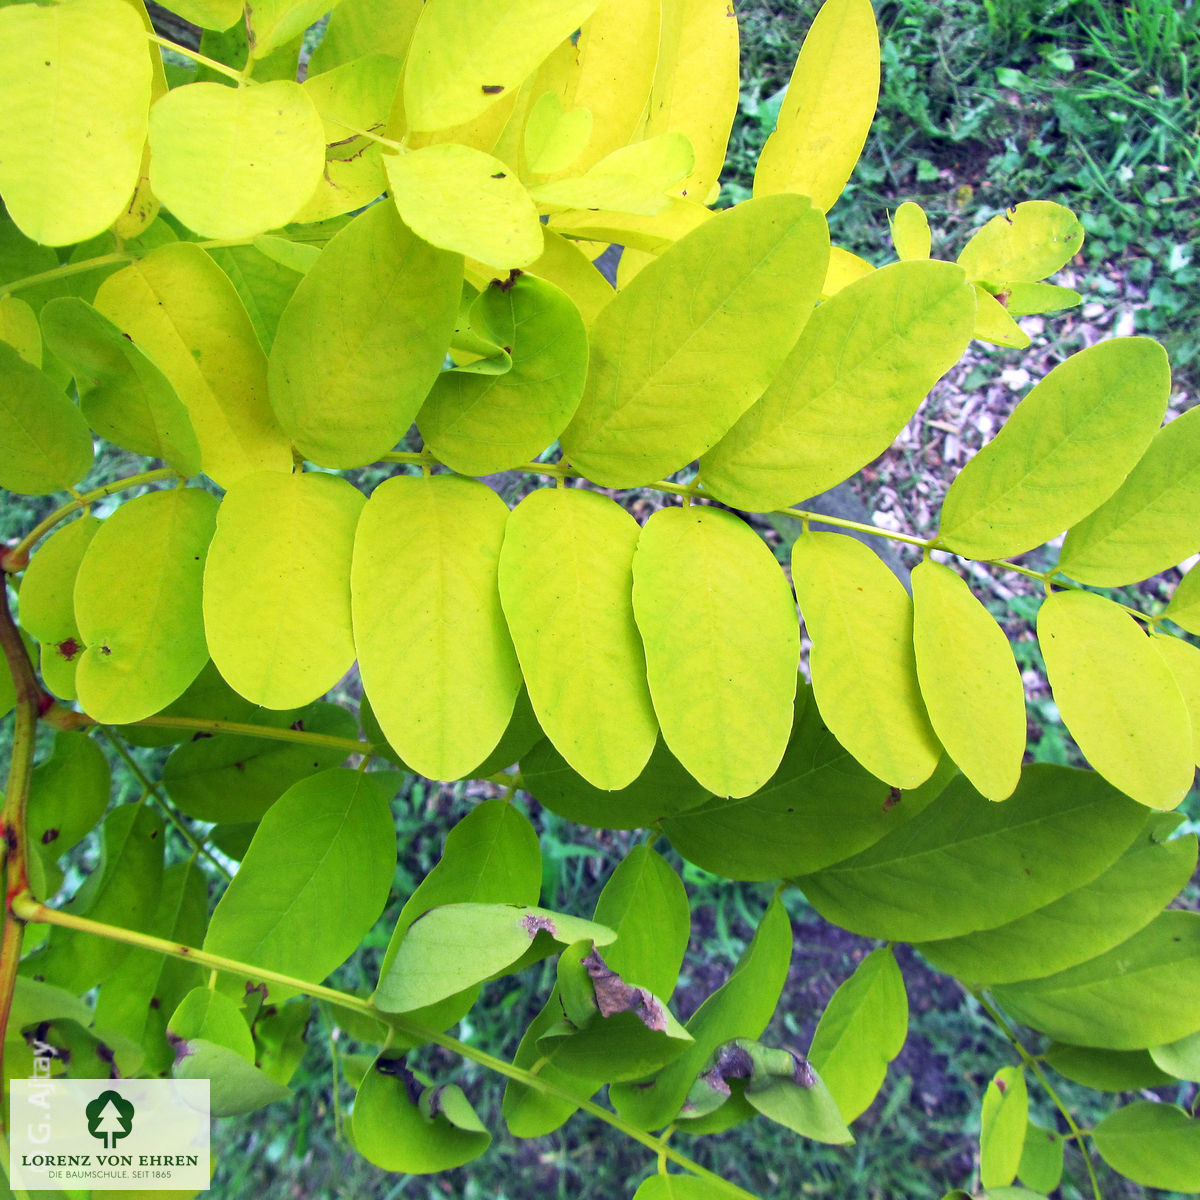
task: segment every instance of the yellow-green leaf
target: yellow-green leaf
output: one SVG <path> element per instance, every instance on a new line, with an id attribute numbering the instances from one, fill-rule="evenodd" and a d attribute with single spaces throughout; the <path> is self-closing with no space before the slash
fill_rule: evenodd
<path id="1" fill-rule="evenodd" d="M 430 779 L 456 779 L 482 761 L 496 745 L 508 724 L 520 685 L 520 671 L 501 609 L 496 568 L 508 511 L 496 494 L 483 484 L 453 475 L 427 478 L 392 478 L 378 487 L 365 505 L 356 536 L 351 575 L 353 627 L 364 687 L 383 732 L 404 761 Z"/>
<path id="2" fill-rule="evenodd" d="M 150 113 L 151 183 L 155 193 L 179 220 L 196 232 L 210 238 L 245 238 L 286 224 L 310 198 L 320 181 L 325 162 L 324 126 L 307 92 L 295 81 L 277 80 L 257 85 L 234 88 L 207 82 L 184 85 L 169 92 L 156 103 Z"/>
<path id="3" fill-rule="evenodd" d="M 607 209 L 652 215 L 662 211 L 669 206 L 668 189 L 679 183 L 693 167 L 694 154 L 690 143 L 682 133 L 668 133 L 618 149 L 594 165 L 583 175 L 532 187 L 529 192 L 542 209 Z"/>
<path id="4" fill-rule="evenodd" d="M 1182 694 L 1191 722 L 1193 737 L 1193 757 L 1200 766 L 1200 647 L 1176 637 L 1163 635 L 1150 638 L 1150 644 L 1165 661 Z"/>
<path id="5" fill-rule="evenodd" d="M 380 144 L 358 135 L 353 131 L 378 129 L 386 122 L 402 65 L 399 59 L 384 53 L 368 53 L 322 74 L 309 74 L 302 86 L 323 120 L 326 163 L 316 190 L 292 219 L 297 223 L 313 222 L 362 208 L 381 195 L 387 186 Z"/>
<path id="6" fill-rule="evenodd" d="M 1137 801 L 1156 809 L 1173 809 L 1191 789 L 1194 773 L 1192 729 L 1181 691 L 1165 661 L 1132 617 L 1114 602 L 1092 593 L 1064 590 L 1048 597 L 1038 615 L 1037 632 L 1053 695 L 1066 726 L 1094 769 Z"/>
<path id="7" fill-rule="evenodd" d="M 775 131 L 769 136 L 758 162 L 754 180 L 754 195 L 788 191 L 810 196 L 817 207 L 827 212 L 839 197 L 859 157 L 875 112 L 880 80 L 879 40 L 871 0 L 827 0 L 808 31 L 791 78 Z"/>
<path id="8" fill-rule="evenodd" d="M 12 345 L 0 341 L 0 485 L 12 492 L 37 495 L 64 490 L 76 484 L 89 471 L 93 456 L 92 436 L 85 420 L 77 407 L 43 372 L 26 361 Z"/>
<path id="9" fill-rule="evenodd" d="M 892 239 L 898 257 L 902 260 L 924 260 L 930 257 L 932 242 L 932 236 L 927 217 L 920 205 L 910 201 L 906 201 L 900 205 L 895 214 L 889 221 Z"/>
<path id="10" fill-rule="evenodd" d="M 956 362 L 970 339 L 975 311 L 973 292 L 959 268 L 940 262 L 894 263 L 847 287 L 818 307 L 765 393 L 701 461 L 701 478 L 716 497 L 735 507 L 760 511 L 784 506 L 819 493 L 845 479 L 883 452 L 900 432 L 939 377 Z"/>
<path id="11" fill-rule="evenodd" d="M 706 789 L 720 796 L 745 796 L 762 786 L 777 769 L 790 736 L 799 652 L 799 631 L 792 594 L 775 558 L 758 537 L 740 518 L 712 507 L 662 508 L 649 519 L 640 536 L 633 564 L 633 608 L 646 653 L 648 684 L 667 746 Z"/>
<path id="12" fill-rule="evenodd" d="M 428 447 L 444 463 L 463 475 L 483 475 L 512 468 L 535 457 L 556 439 L 577 407 L 583 391 L 588 359 L 587 331 L 572 301 L 554 285 L 528 274 L 509 282 L 494 280 L 471 307 L 471 329 L 509 356 L 510 369 L 496 375 L 472 369 L 442 371 L 421 408 L 417 423 Z"/>
<path id="13" fill-rule="evenodd" d="M 890 947 L 880 947 L 870 952 L 833 994 L 815 1029 L 808 1058 L 834 1097 L 844 1121 L 853 1121 L 871 1105 L 885 1077 L 888 1065 L 902 1049 L 908 1033 L 908 1005 L 903 978 Z"/>
<path id="14" fill-rule="evenodd" d="M 593 123 L 592 113 L 586 108 L 578 107 L 564 111 L 560 98 L 556 93 L 548 92 L 540 96 L 530 110 L 525 127 L 523 148 L 529 172 L 542 175 L 553 174 L 571 167 L 580 157 L 591 136 Z"/>
<path id="15" fill-rule="evenodd" d="M 1140 1184 L 1152 1188 L 1170 1189 L 1193 1194 L 1200 1189 L 1200 1122 L 1177 1105 L 1140 1099 L 1108 1113 L 1093 1130 L 1093 1140 L 1099 1154 L 1112 1169 Z"/>
<path id="16" fill-rule="evenodd" d="M 404 108 L 411 131 L 433 131 L 463 124 L 482 113 L 503 96 L 519 87 L 560 42 L 573 33 L 597 6 L 599 0 L 430 0 L 421 12 L 409 51 L 403 86 Z"/>
<path id="17" fill-rule="evenodd" d="M 59 297 L 44 305 L 41 320 L 48 348 L 73 371 L 80 398 L 80 407 L 92 428 L 108 441 L 147 457 L 160 458 L 186 476 L 201 470 L 201 450 L 187 411 L 165 375 L 118 327 L 79 297 Z"/>
<path id="18" fill-rule="evenodd" d="M 1011 282 L 1035 282 L 1045 278 L 1065 265 L 1080 249 L 1085 234 L 1077 216 L 1064 206 L 1048 201 L 1027 201 L 993 218 L 971 238 L 957 259 L 972 281 L 986 283 L 994 291 Z"/>
<path id="19" fill-rule="evenodd" d="M 42 337 L 37 315 L 27 302 L 11 294 L 0 295 L 0 340 L 12 346 L 30 365 L 40 369 L 42 365 Z"/>
<path id="20" fill-rule="evenodd" d="M 396 207 L 412 230 L 431 244 L 462 254 L 499 269 L 528 266 L 542 254 L 542 229 L 533 200 L 507 164 L 477 149 L 455 143 L 442 143 L 399 155 L 384 155 L 384 164 Z"/>
<path id="21" fill-rule="evenodd" d="M 1081 583 L 1111 588 L 1144 579 L 1182 561 L 1200 549 L 1200 415 L 1200 408 L 1193 408 L 1159 430 L 1144 455 L 1114 494 L 1101 506 L 1068 533 L 1059 560 L 1059 570 Z"/>
<path id="22" fill-rule="evenodd" d="M 993 1189 L 1007 1187 L 1015 1178 L 1023 1150 L 1028 1119 L 1028 1096 L 1023 1067 L 1002 1067 L 989 1083 L 982 1104 L 980 1143 L 980 1178 L 985 1187 Z"/>
<path id="23" fill-rule="evenodd" d="M 151 54 L 140 18 L 125 0 L 76 0 L 69 4 L 47 6 L 20 4 L 0 8 L 0 194 L 14 223 L 33 241 L 63 246 L 95 237 L 120 217 L 138 182 L 151 96 Z"/>
<path id="24" fill-rule="evenodd" d="M 254 0 L 246 9 L 247 24 L 250 40 L 251 54 L 254 59 L 262 59 L 289 41 L 304 33 L 306 29 L 337 4 L 338 0 Z"/>
<path id="25" fill-rule="evenodd" d="M 209 654 L 230 686 L 255 704 L 277 709 L 301 706 L 325 694 L 352 665 L 355 653 L 351 627 L 349 575 L 355 529 L 364 501 L 363 495 L 343 478 L 322 473 L 288 474 L 265 472 L 245 477 L 231 486 L 221 504 L 204 575 L 204 615 Z"/>
<path id="26" fill-rule="evenodd" d="M 331 15 L 323 37 L 309 61 L 309 79 L 375 52 L 387 54 L 402 60 L 408 49 L 413 31 L 423 6 L 423 0 L 341 0 Z"/>
<path id="27" fill-rule="evenodd" d="M 830 249 L 830 258 L 826 278 L 822 287 L 822 300 L 828 299 L 856 281 L 872 273 L 875 269 L 870 263 L 839 246 L 833 245 Z"/>
<path id="28" fill-rule="evenodd" d="M 243 16 L 244 10 L 242 0 L 172 0 L 171 9 L 185 20 L 205 28 L 220 31 L 230 27 Z"/>
<path id="29" fill-rule="evenodd" d="M 919 684 L 932 727 L 946 749 L 978 791 L 991 800 L 1005 799 L 1018 785 L 1026 738 L 1026 715 L 1022 680 L 1007 636 L 959 576 L 947 566 L 926 559 L 913 571 L 914 641 Z"/>
<path id="30" fill-rule="evenodd" d="M 529 272 L 554 284 L 566 293 L 578 308 L 586 326 L 590 328 L 601 309 L 613 298 L 613 287 L 576 243 L 547 229 L 544 234 L 544 247 L 542 255 L 530 266 Z"/>
<path id="31" fill-rule="evenodd" d="M 403 224 L 392 205 L 380 202 L 355 218 L 328 243 L 318 260 L 298 286 L 279 323 L 269 362 L 270 400 L 278 418 L 305 456 L 326 467 L 360 466 L 391 450 L 410 426 L 442 366 L 457 313 L 462 279 L 461 260 L 420 240 Z"/>
<path id="32" fill-rule="evenodd" d="M 510 514 L 500 558 L 499 579 L 501 599 L 537 720 L 569 765 L 594 786 L 610 791 L 626 787 L 640 774 L 653 749 L 658 728 L 646 682 L 646 662 L 634 617 L 632 560 L 640 532 L 635 520 L 614 502 L 593 492 L 567 488 L 535 490 Z"/>
<path id="33" fill-rule="evenodd" d="M 1045 283 L 1017 281 L 1010 283 L 1006 289 L 1008 296 L 1005 307 L 1012 315 L 1024 315 L 1055 312 L 1080 305 L 1082 299 L 1080 293 L 1067 288 Z"/>
<path id="34" fill-rule="evenodd" d="M 900 582 L 870 548 L 849 536 L 809 531 L 796 540 L 792 554 L 792 573 L 802 617 L 812 641 L 809 670 L 820 714 L 838 741 L 870 772 L 895 787 L 915 788 L 933 773 L 941 750 L 921 699 L 913 643 L 913 604 Z"/>
<path id="35" fill-rule="evenodd" d="M 609 487 L 636 486 L 670 474 L 715 444 L 763 391 L 808 319 L 824 279 L 829 248 L 824 218 L 801 197 L 779 196 L 750 201 L 712 217 L 648 266 L 602 311 L 592 330 L 588 380 L 579 410 L 561 438 L 568 459 L 596 482 Z"/>
<path id="36" fill-rule="evenodd" d="M 980 560 L 1007 557 L 1030 550 L 1081 520 L 1111 496 L 1144 453 L 1163 419 L 1170 390 L 1170 374 L 1166 353 L 1158 343 L 1146 338 L 1119 338 L 1088 347 L 1057 366 L 1021 401 L 997 436 L 970 461 L 949 488 L 943 507 L 939 541 L 951 550 Z"/>
<path id="37" fill-rule="evenodd" d="M 685 134 L 695 151 L 695 164 L 687 178 L 674 191 L 703 205 L 714 202 L 739 97 L 739 51 L 737 22 L 725 0 L 663 0 L 658 45 L 658 58 L 646 111 L 645 137 L 674 132 Z"/>
<path id="38" fill-rule="evenodd" d="M 157 713 L 185 690 L 207 661 L 201 606 L 202 565 L 214 530 L 217 499 L 194 487 L 149 493 L 126 502 L 97 531 L 84 554 L 75 583 L 75 611 L 81 635 L 87 647 L 77 666 L 76 681 L 81 705 L 90 716 L 101 723 L 131 723 Z"/>
<path id="39" fill-rule="evenodd" d="M 556 171 L 572 165 L 585 169 L 609 153 L 634 140 L 643 119 L 658 58 L 661 0 L 602 0 L 581 27 L 580 35 L 570 54 L 555 54 L 544 64 L 533 85 L 535 93 L 544 86 L 555 95 L 568 122 L 583 125 L 583 119 L 573 114 L 587 110 L 589 138 L 579 149 L 581 156 L 559 166 L 541 165 L 542 156 L 533 154 L 530 142 L 537 108 L 544 102 L 547 92 L 535 104 L 526 126 L 526 161 L 530 171 Z M 619 78 L 622 86 L 613 87 L 613 80 Z"/>
<path id="40" fill-rule="evenodd" d="M 672 199 L 664 212 L 651 216 L 613 212 L 589 212 L 575 211 L 552 215 L 548 223 L 548 230 L 569 237 L 607 244 L 614 243 L 660 255 L 675 242 L 703 224 L 714 218 L 715 214 L 702 205 L 683 199 Z M 601 247 L 588 248 L 592 256 L 600 253 Z"/>
<path id="41" fill-rule="evenodd" d="M 60 527 L 37 548 L 22 579 L 20 595 L 20 625 L 42 643 L 57 643 L 79 637 L 73 602 L 74 583 L 85 551 L 101 525 L 97 518 L 88 515 Z"/>
<path id="42" fill-rule="evenodd" d="M 1164 614 L 1181 627 L 1191 633 L 1200 635 L 1200 566 L 1193 566 L 1178 584 Z"/>
<path id="43" fill-rule="evenodd" d="M 986 342 L 1011 348 L 1026 348 L 1030 343 L 1030 338 L 1015 321 L 1003 303 L 979 284 L 975 284 L 977 303 L 977 315 L 974 336 Z"/>
<path id="44" fill-rule="evenodd" d="M 290 471 L 292 464 L 291 447 L 268 405 L 265 355 L 240 297 L 226 274 L 194 243 L 180 242 L 163 245 L 104 281 L 96 295 L 95 307 L 129 337 L 157 366 L 168 379 L 187 410 L 200 445 L 203 471 L 223 487 L 250 472 L 262 470 Z"/>

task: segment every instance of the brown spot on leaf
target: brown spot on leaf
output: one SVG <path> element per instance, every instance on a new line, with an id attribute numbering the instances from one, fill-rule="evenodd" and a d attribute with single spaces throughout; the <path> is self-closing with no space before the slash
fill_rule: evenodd
<path id="1" fill-rule="evenodd" d="M 646 989 L 628 984 L 607 965 L 593 944 L 592 951 L 581 961 L 592 980 L 595 998 L 602 1017 L 606 1018 L 624 1011 L 633 1011 L 649 1029 L 661 1032 L 666 1030 L 666 1013 L 658 999 Z"/>
<path id="2" fill-rule="evenodd" d="M 106 656 L 110 656 L 112 652 L 110 647 L 106 645 L 102 644 L 100 647 L 101 652 Z"/>
<path id="3" fill-rule="evenodd" d="M 418 1103 L 422 1089 L 420 1083 L 407 1067 L 403 1056 L 381 1056 L 375 1061 L 374 1068 L 378 1073 L 396 1078 L 404 1084 L 408 1099 L 414 1105 Z"/>
<path id="4" fill-rule="evenodd" d="M 547 932 L 553 937 L 557 937 L 557 930 L 553 921 L 547 917 L 530 913 L 521 918 L 521 923 L 531 940 L 536 937 L 539 932 Z"/>
<path id="5" fill-rule="evenodd" d="M 68 661 L 72 660 L 79 652 L 81 648 L 80 643 L 75 639 L 70 637 L 57 644 L 56 648 L 61 657 Z"/>
<path id="6" fill-rule="evenodd" d="M 493 279 L 491 286 L 497 287 L 502 291 L 508 291 L 513 287 L 516 281 L 523 273 L 519 268 L 513 268 L 504 280 Z"/>
<path id="7" fill-rule="evenodd" d="M 480 88 L 484 94 L 493 95 L 501 93 L 504 89 L 504 85 L 485 84 Z"/>
<path id="8" fill-rule="evenodd" d="M 889 790 L 889 794 L 882 807 L 882 811 L 886 813 L 893 807 L 901 801 L 902 796 L 899 788 L 892 786 Z"/>
<path id="9" fill-rule="evenodd" d="M 41 841 L 43 845 L 48 845 L 55 841 L 60 835 L 60 830 L 55 828 L 49 828 L 42 834 Z"/>

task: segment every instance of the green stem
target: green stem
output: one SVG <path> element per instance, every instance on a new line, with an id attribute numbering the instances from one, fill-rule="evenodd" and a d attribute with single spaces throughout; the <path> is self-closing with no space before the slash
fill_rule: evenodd
<path id="1" fill-rule="evenodd" d="M 4 553 L 3 566 L 5 571 L 19 571 L 27 565 L 29 552 L 38 540 L 68 516 L 96 501 L 133 487 L 180 478 L 179 473 L 172 468 L 166 467 L 140 473 L 81 494 L 54 511 L 42 521 L 14 547 Z"/>
<path id="2" fill-rule="evenodd" d="M 769 510 L 773 513 L 800 519 L 803 523 L 818 522 L 835 527 L 882 537 L 891 540 L 913 545 L 923 549 L 929 548 L 932 539 L 925 539 L 909 534 L 902 533 L 872 524 L 859 522 L 827 515 L 819 512 L 792 507 Z"/>
<path id="3" fill-rule="evenodd" d="M 1064 1118 L 1079 1148 L 1088 1174 L 1093 1195 L 1096 1200 L 1104 1200 L 1089 1153 L 1083 1141 L 1084 1135 L 1070 1111 L 1055 1090 L 1046 1076 L 1037 1057 L 1029 1053 L 1004 1015 L 981 992 L 972 992 L 975 998 L 1016 1050 L 1025 1066 L 1031 1070 Z"/>
<path id="4" fill-rule="evenodd" d="M 428 1028 L 399 1015 L 382 1012 L 366 999 L 291 976 L 139 932 L 120 928 L 52 909 L 38 902 L 26 890 L 13 898 L 10 911 L 22 921 L 47 923 L 102 937 L 242 977 L 274 983 L 385 1022 L 418 1043 L 435 1044 L 496 1073 L 539 1091 L 569 1102 L 698 1177 L 703 1178 L 730 1195 L 745 1200 L 758 1200 L 752 1194 L 722 1178 L 669 1147 L 665 1142 L 588 1099 L 576 1095 L 571 1090 L 441 1032 Z"/>
<path id="5" fill-rule="evenodd" d="M 368 756 L 377 754 L 373 743 L 301 730 L 198 717 L 176 717 L 159 715 L 143 719 L 133 724 L 146 727 L 187 729 L 216 733 L 225 733 L 339 749 Z"/>
<path id="6" fill-rule="evenodd" d="M 131 262 L 135 256 L 127 252 L 114 252 L 77 262 L 66 263 L 54 268 L 0 285 L 0 295 L 59 280 L 94 270 L 106 266 Z"/>
<path id="7" fill-rule="evenodd" d="M 147 31 L 146 35 L 149 40 L 161 46 L 171 50 L 235 81 L 240 84 L 247 82 L 245 73 L 204 55 L 188 47 Z"/>
<path id="8" fill-rule="evenodd" d="M 150 780 L 130 753 L 124 743 L 109 726 L 101 725 L 99 729 L 144 789 L 144 797 L 152 796 L 167 819 L 191 848 L 194 856 L 202 855 L 208 860 L 212 867 L 228 881 L 232 879 L 231 873 L 218 861 L 204 844 L 195 836 L 163 793 L 161 787 Z"/>

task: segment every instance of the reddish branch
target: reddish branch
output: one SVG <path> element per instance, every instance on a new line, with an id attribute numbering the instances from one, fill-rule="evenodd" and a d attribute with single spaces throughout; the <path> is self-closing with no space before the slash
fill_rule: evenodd
<path id="1" fill-rule="evenodd" d="M 0 578 L 0 645 L 14 682 L 16 700 L 12 757 L 3 806 L 0 813 L 0 852 L 3 856 L 5 880 L 5 908 L 0 936 L 0 1073 L 3 1069 L 2 1055 L 21 951 L 24 925 L 11 911 L 12 897 L 28 889 L 26 812 L 32 769 L 36 728 L 44 698 L 26 649 L 10 611 L 7 581 Z"/>

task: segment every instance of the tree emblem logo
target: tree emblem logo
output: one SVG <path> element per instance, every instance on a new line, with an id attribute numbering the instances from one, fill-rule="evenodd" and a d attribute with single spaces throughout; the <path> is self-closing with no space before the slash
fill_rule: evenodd
<path id="1" fill-rule="evenodd" d="M 85 1109 L 89 1133 L 103 1142 L 106 1149 L 112 1150 L 118 1140 L 129 1135 L 132 1129 L 135 1112 L 134 1104 L 110 1088 L 97 1096 Z"/>

